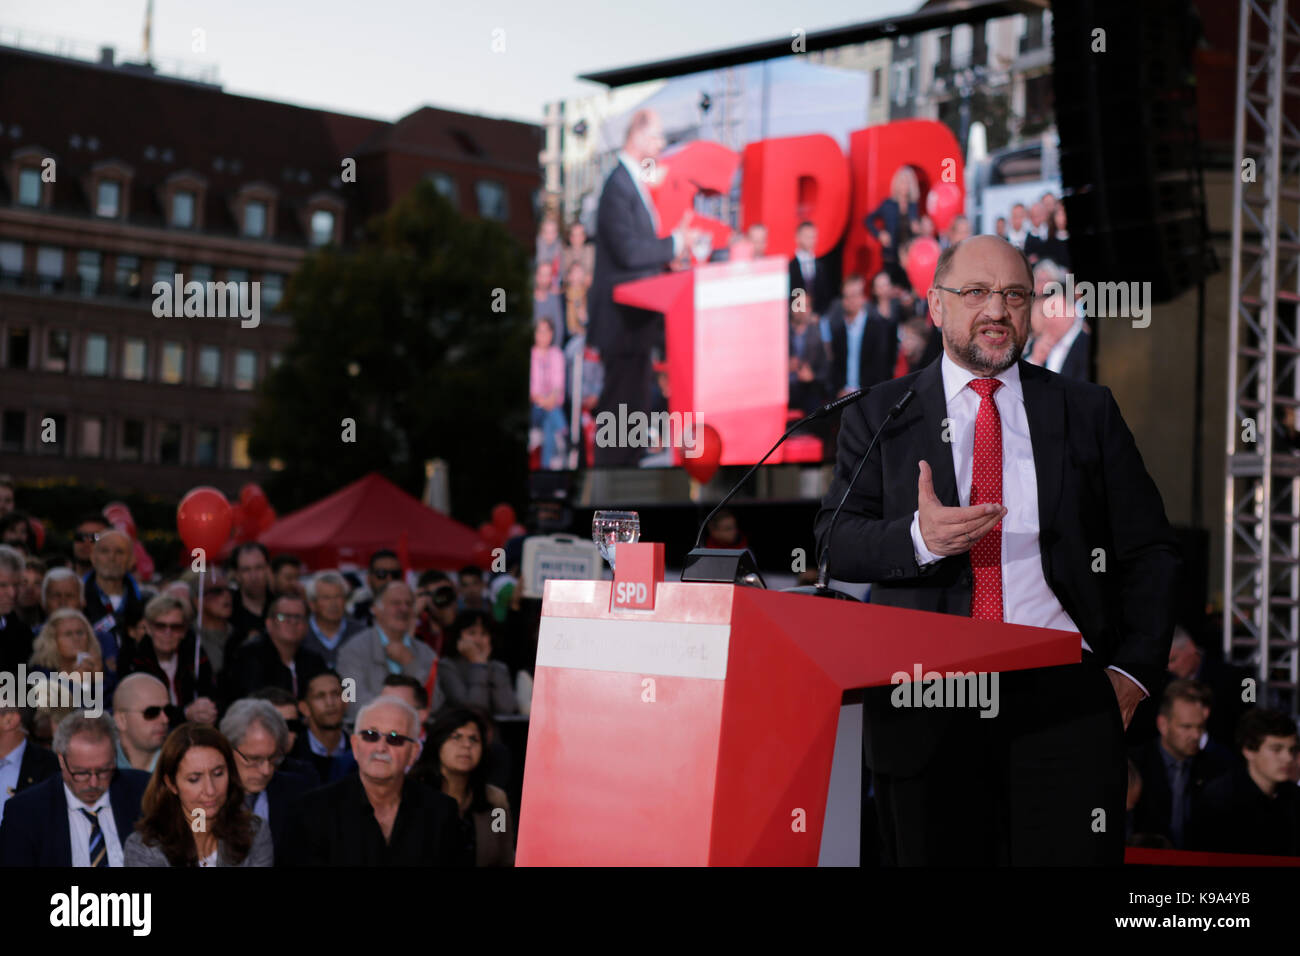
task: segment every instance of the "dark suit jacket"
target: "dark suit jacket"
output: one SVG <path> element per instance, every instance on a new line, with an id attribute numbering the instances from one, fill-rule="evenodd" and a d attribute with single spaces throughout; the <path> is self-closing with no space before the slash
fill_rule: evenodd
<path id="1" fill-rule="evenodd" d="M 319 781 L 311 777 L 290 772 L 281 769 L 273 774 L 266 788 L 268 807 L 270 831 L 277 858 L 283 845 L 288 824 L 290 807 L 294 805 L 303 795 L 319 786 Z"/>
<path id="2" fill-rule="evenodd" d="M 788 268 L 791 294 L 797 289 L 802 289 L 808 297 L 808 309 L 820 316 L 825 315 L 832 305 L 835 298 L 835 286 L 834 277 L 825 256 L 814 260 L 814 276 L 811 289 L 807 288 L 808 284 L 804 278 L 801 266 L 797 257 L 792 257 L 789 262 Z"/>
<path id="3" fill-rule="evenodd" d="M 103 601 L 93 570 L 83 581 L 85 596 L 85 605 L 84 613 L 94 629 L 102 647 L 106 644 L 106 635 L 110 632 L 117 647 L 117 657 L 110 662 L 105 647 L 105 693 L 111 693 L 117 682 L 126 672 L 124 668 L 130 663 L 134 653 L 134 642 L 128 632 L 128 625 L 142 619 L 144 604 L 139 594 L 138 585 L 130 574 L 126 575 L 124 582 L 124 597 L 118 611 L 114 612 L 110 603 Z"/>
<path id="4" fill-rule="evenodd" d="M 4 625 L 0 630 L 0 672 L 16 674 L 19 664 L 26 665 L 32 656 L 34 636 L 30 628 L 18 615 L 15 610 L 0 618 Z"/>
<path id="5" fill-rule="evenodd" d="M 1019 367 L 1033 449 L 1038 498 L 1039 542 L 1045 580 L 1104 666 L 1116 665 L 1151 689 L 1167 665 L 1173 625 L 1173 591 L 1180 561 L 1176 539 L 1165 517 L 1162 501 L 1108 388 L 1072 381 L 1021 361 Z M 968 617 L 974 580 L 968 552 L 948 557 L 920 569 L 917 564 L 909 529 L 917 503 L 918 461 L 930 463 L 936 495 L 945 506 L 959 506 L 951 447 L 942 437 L 947 410 L 939 360 L 921 371 L 885 382 L 843 412 L 835 475 L 816 520 L 818 554 L 826 545 L 830 518 L 854 469 L 889 408 L 912 386 L 917 396 L 884 432 L 846 502 L 837 524 L 829 571 L 844 581 L 873 582 L 871 602 Z M 924 767 L 952 715 L 951 708 L 905 709 L 890 706 L 890 686 L 866 693 L 866 748 L 870 767 L 883 774 L 908 775 Z M 1092 572 L 1093 548 L 1105 549 L 1107 573 Z"/>
<path id="6" fill-rule="evenodd" d="M 1134 810 L 1133 833 L 1158 834 L 1171 838 L 1172 791 L 1161 754 L 1158 739 L 1152 739 L 1130 754 L 1142 778 L 1141 796 Z M 1199 752 L 1193 758 L 1187 786 L 1190 806 L 1194 807 L 1198 795 L 1207 783 L 1232 769 L 1231 756 L 1216 748 Z M 1186 839 L 1191 817 L 1185 823 L 1184 835 Z"/>
<path id="7" fill-rule="evenodd" d="M 1221 852 L 1272 855 L 1300 855 L 1300 791 L 1294 783 L 1279 784 L 1273 797 L 1266 796 L 1251 779 L 1243 761 L 1232 770 L 1207 784 L 1193 804 L 1193 822 L 1187 837 L 1190 849 Z"/>
<path id="8" fill-rule="evenodd" d="M 457 803 L 450 797 L 416 780 L 406 779 L 390 842 L 386 846 L 357 772 L 302 796 L 291 813 L 282 863 L 293 866 L 472 866 L 472 856 L 460 830 Z"/>
<path id="9" fill-rule="evenodd" d="M 19 777 L 15 789 L 15 795 L 52 776 L 60 773 L 58 758 L 54 753 L 38 745 L 28 738 L 22 761 L 19 768 Z"/>
<path id="10" fill-rule="evenodd" d="M 71 839 L 68 820 L 68 804 L 64 792 L 62 775 L 58 774 L 16 795 L 6 803 L 3 822 L 0 826 L 0 867 L 70 867 L 72 863 Z M 119 839 L 124 845 L 140 815 L 140 804 L 151 775 L 142 771 L 118 769 L 109 788 L 109 798 Z"/>
<path id="11" fill-rule="evenodd" d="M 658 313 L 616 305 L 612 297 L 614 287 L 620 283 L 661 273 L 674 257 L 672 237 L 658 238 L 653 222 L 626 167 L 619 160 L 605 181 L 598 205 L 595 242 L 596 254 L 593 279 L 588 294 L 588 341 L 604 355 L 648 353 L 660 337 Z"/>
<path id="12" fill-rule="evenodd" d="M 259 634 L 242 643 L 226 666 L 227 685 L 224 689 L 225 699 L 234 700 L 247 696 L 265 687 L 274 686 L 293 692 L 293 675 L 281 661 L 278 653 L 267 635 Z M 325 662 L 316 654 L 300 646 L 294 658 L 298 687 L 302 688 L 315 676 L 326 670 Z"/>
<path id="13" fill-rule="evenodd" d="M 1059 374 L 1067 378 L 1085 381 L 1092 381 L 1090 366 L 1090 333 L 1084 328 L 1074 340 L 1062 366 Z"/>
<path id="14" fill-rule="evenodd" d="M 859 358 L 859 387 L 869 387 L 892 378 L 898 352 L 898 310 L 892 310 L 889 318 L 883 317 L 870 302 L 866 310 L 866 321 Z M 848 346 L 847 327 L 841 302 L 837 301 L 828 314 L 831 331 L 830 383 L 833 397 L 845 386 L 847 379 Z"/>

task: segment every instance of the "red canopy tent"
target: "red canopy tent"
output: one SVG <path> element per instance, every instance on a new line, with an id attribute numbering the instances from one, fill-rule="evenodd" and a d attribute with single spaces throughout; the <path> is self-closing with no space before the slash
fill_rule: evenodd
<path id="1" fill-rule="evenodd" d="M 380 475 L 374 472 L 313 504 L 283 517 L 257 538 L 272 554 L 287 553 L 296 555 L 313 571 L 348 563 L 365 564 L 376 550 L 390 549 L 401 555 L 404 548 L 413 568 L 455 568 L 474 563 L 481 539 L 476 531 L 428 507 Z"/>

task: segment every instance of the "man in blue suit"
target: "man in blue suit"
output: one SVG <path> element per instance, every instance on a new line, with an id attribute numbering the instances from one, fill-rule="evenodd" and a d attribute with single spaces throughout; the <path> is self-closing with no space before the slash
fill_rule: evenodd
<path id="1" fill-rule="evenodd" d="M 117 733 L 113 719 L 105 714 L 92 718 L 82 712 L 75 712 L 62 720 L 54 734 L 53 749 L 58 758 L 61 774 L 17 794 L 7 802 L 0 830 L 0 867 L 106 867 L 123 865 L 122 847 L 140 815 L 141 801 L 151 775 L 135 770 L 116 769 Z"/>

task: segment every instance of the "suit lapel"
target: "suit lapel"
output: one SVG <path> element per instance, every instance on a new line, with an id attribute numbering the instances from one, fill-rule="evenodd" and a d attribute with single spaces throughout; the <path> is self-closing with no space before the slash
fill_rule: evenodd
<path id="1" fill-rule="evenodd" d="M 916 384 L 917 398 L 915 404 L 920 406 L 919 416 L 923 433 L 920 450 L 920 454 L 930 465 L 935 493 L 944 505 L 952 507 L 959 506 L 960 502 L 957 492 L 951 444 L 943 440 L 944 419 L 948 417 L 941 366 L 942 356 L 919 373 Z"/>
<path id="2" fill-rule="evenodd" d="M 69 811 L 61 775 L 55 787 L 55 799 L 52 804 L 55 816 L 52 827 L 54 838 L 51 848 L 53 860 L 57 861 L 54 865 L 72 867 L 71 836 L 70 832 Z"/>
<path id="3" fill-rule="evenodd" d="M 1060 498 L 1065 448 L 1065 420 L 1063 391 L 1049 373 L 1039 367 L 1020 361 L 1019 366 L 1034 459 L 1038 501 L 1040 538 L 1054 525 Z"/>

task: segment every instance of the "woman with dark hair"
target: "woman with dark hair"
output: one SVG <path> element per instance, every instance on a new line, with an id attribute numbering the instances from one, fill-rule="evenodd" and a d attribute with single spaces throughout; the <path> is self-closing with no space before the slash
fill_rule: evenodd
<path id="1" fill-rule="evenodd" d="M 488 782 L 488 767 L 484 757 L 490 736 L 489 724 L 486 718 L 472 708 L 457 707 L 445 712 L 429 726 L 423 751 L 411 775 L 458 801 L 462 829 L 466 840 L 474 847 L 475 866 L 479 867 L 514 866 L 515 830 L 506 792 Z"/>
<path id="2" fill-rule="evenodd" d="M 0 517 L 0 542 L 18 549 L 26 556 L 34 556 L 37 552 L 36 537 L 28 516 L 23 512 L 14 510 Z"/>
<path id="3" fill-rule="evenodd" d="M 518 710 L 509 671 L 503 662 L 490 659 L 495 624 L 491 611 L 468 610 L 460 613 L 447 631 L 443 646 L 444 657 L 439 663 L 437 680 L 449 707 L 475 707 L 488 714 L 515 714 Z"/>
<path id="4" fill-rule="evenodd" d="M 166 739 L 141 804 L 141 817 L 124 847 L 124 866 L 155 867 L 272 866 L 273 852 L 269 828 L 248 809 L 230 744 L 216 728 L 187 722 L 173 730 Z"/>

